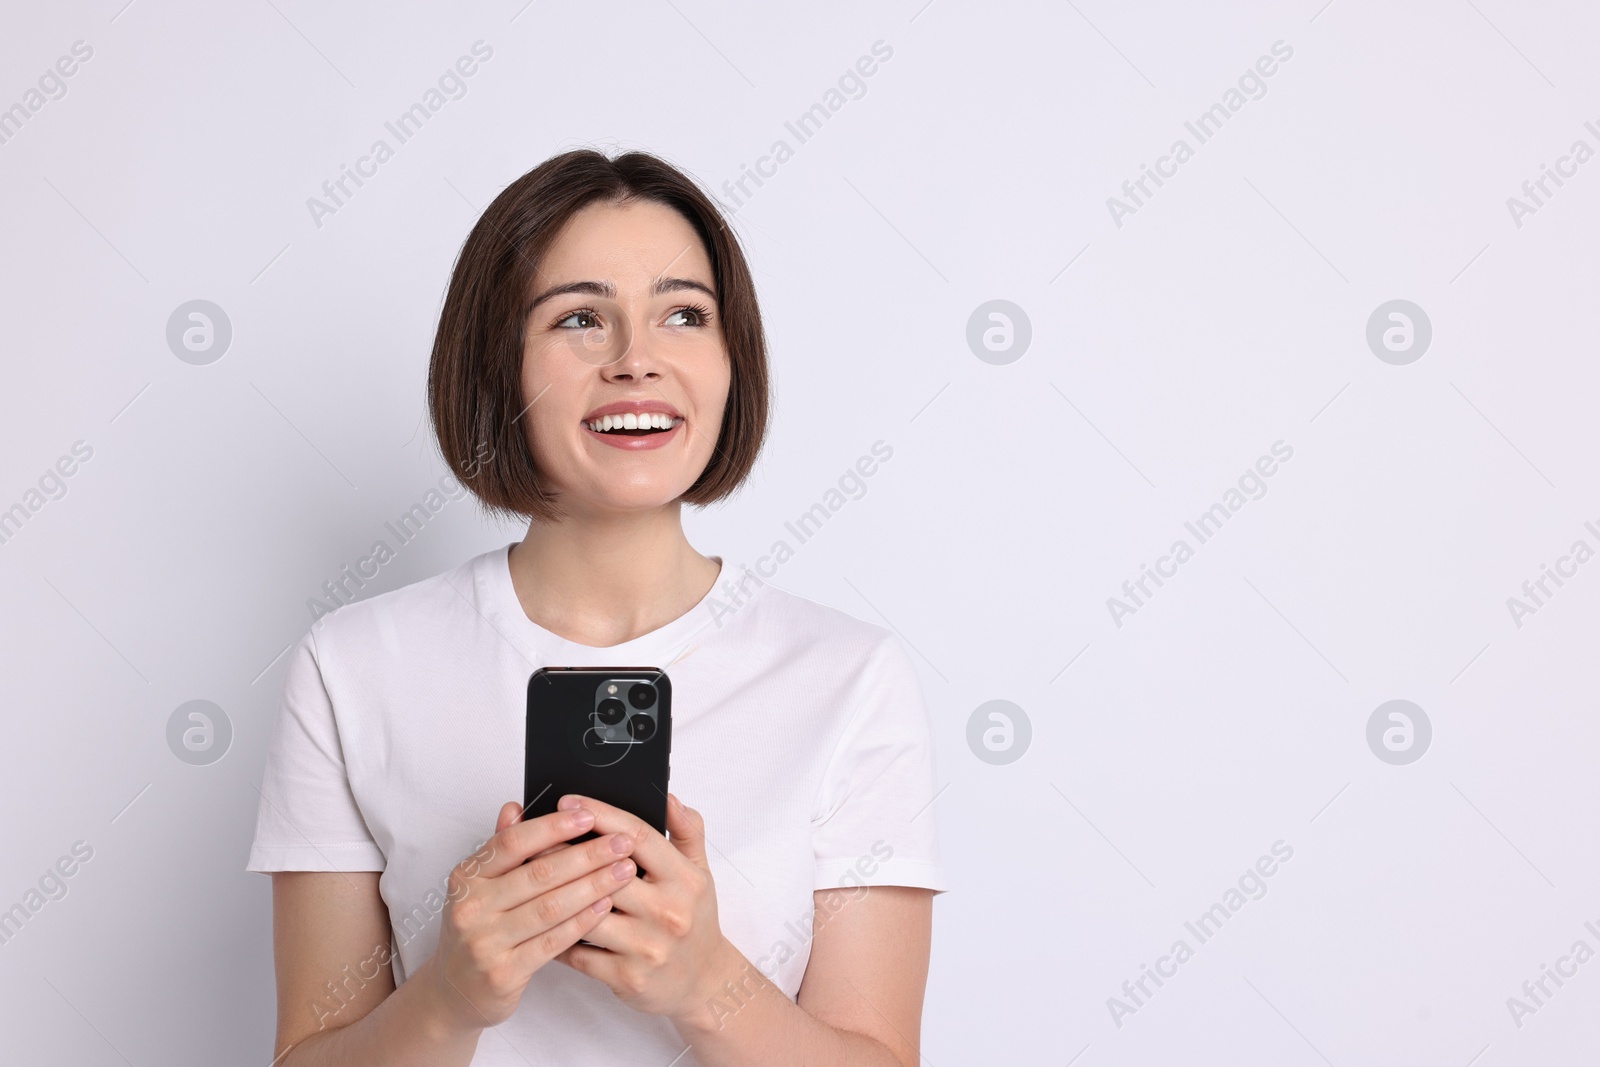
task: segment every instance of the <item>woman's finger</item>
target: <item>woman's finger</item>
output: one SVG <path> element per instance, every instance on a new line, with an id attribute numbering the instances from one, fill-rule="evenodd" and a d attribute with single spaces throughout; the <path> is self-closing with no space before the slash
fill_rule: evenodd
<path id="1" fill-rule="evenodd" d="M 599 833 L 624 833 L 633 838 L 635 845 L 633 854 L 642 870 L 648 875 L 655 876 L 671 870 L 673 866 L 683 861 L 683 857 L 664 836 L 643 820 L 629 812 L 596 799 L 569 793 L 558 802 L 558 815 L 571 810 L 592 810 L 595 817 L 594 830 Z"/>
<path id="2" fill-rule="evenodd" d="M 495 878 L 482 880 L 472 883 L 492 910 L 509 912 L 557 888 L 576 881 L 631 855 L 633 840 L 625 835 L 609 834 L 575 845 L 568 845 L 532 859 Z M 508 947 L 531 935 L 531 931 L 503 941 Z"/>
<path id="3" fill-rule="evenodd" d="M 609 912 L 595 928 L 585 935 L 584 939 L 596 947 L 620 954 L 626 954 L 636 949 L 648 932 L 645 920 L 620 910 L 620 906 L 613 896 Z"/>
<path id="4" fill-rule="evenodd" d="M 576 845 L 569 845 L 548 854 L 536 857 L 502 879 L 509 884 L 517 886 L 525 900 L 541 895 L 557 887 L 582 878 L 593 872 L 630 857 L 634 848 L 633 840 L 624 834 L 607 834 Z M 507 903 L 508 908 L 522 901 Z"/>
<path id="5" fill-rule="evenodd" d="M 705 845 L 705 830 L 703 818 L 698 812 L 682 804 L 675 795 L 668 793 L 667 827 L 670 835 L 670 843 L 684 856 L 701 867 L 708 867 Z"/>
<path id="6" fill-rule="evenodd" d="M 554 957 L 558 961 L 615 989 L 617 985 L 622 958 L 609 950 L 574 943 Z M 593 940 L 594 930 L 582 936 L 587 940 Z"/>
<path id="7" fill-rule="evenodd" d="M 507 947 L 518 946 L 530 939 L 534 939 L 604 899 L 609 910 L 612 895 L 618 888 L 634 878 L 635 866 L 631 859 L 618 858 L 573 880 L 556 886 L 507 911 L 503 928 L 507 939 Z"/>
<path id="8" fill-rule="evenodd" d="M 594 813 L 590 809 L 578 808 L 574 810 L 559 811 L 529 820 L 520 820 L 497 831 L 481 851 L 492 850 L 492 855 L 478 863 L 478 872 L 481 877 L 495 878 L 520 865 L 535 854 L 588 832 L 594 825 Z"/>
<path id="9" fill-rule="evenodd" d="M 602 898 L 587 906 L 581 906 L 576 913 L 542 933 L 529 938 L 516 947 L 511 954 L 519 973 L 531 973 L 574 947 L 579 939 L 589 937 L 596 926 L 606 918 L 610 904 L 609 898 Z"/>

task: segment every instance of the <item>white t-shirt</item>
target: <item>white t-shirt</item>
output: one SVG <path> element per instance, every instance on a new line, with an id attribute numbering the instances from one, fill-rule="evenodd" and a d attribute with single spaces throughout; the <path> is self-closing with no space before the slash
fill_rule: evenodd
<path id="1" fill-rule="evenodd" d="M 672 792 L 704 817 L 721 928 L 726 937 L 792 999 L 797 995 L 809 956 L 814 890 L 853 885 L 903 885 L 944 891 L 935 830 L 936 783 L 928 717 L 915 667 L 893 632 L 765 584 L 749 574 L 736 600 L 728 574 L 689 612 L 647 635 L 605 649 L 577 644 L 535 625 L 522 609 L 511 581 L 507 547 L 479 555 L 447 573 L 341 608 L 317 620 L 290 654 L 281 709 L 271 739 L 248 871 L 379 871 L 397 952 L 393 969 L 397 985 L 435 953 L 450 870 L 492 834 L 499 807 L 522 799 L 527 679 L 541 666 L 654 666 L 666 670 L 673 690 Z M 668 1020 L 628 1008 L 601 983 L 554 961 L 533 975 L 513 1016 L 482 1036 L 473 1064 L 666 1067 L 686 1047 Z M 337 986 L 377 975 L 376 962 L 352 961 L 356 966 L 327 978 Z M 330 991 L 319 1013 L 305 1005 L 308 1017 L 321 1017 L 341 1007 Z"/>

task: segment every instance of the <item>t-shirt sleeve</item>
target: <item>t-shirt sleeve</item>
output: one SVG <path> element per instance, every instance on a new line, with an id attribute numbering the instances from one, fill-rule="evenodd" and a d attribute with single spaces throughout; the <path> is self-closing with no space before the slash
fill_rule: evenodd
<path id="1" fill-rule="evenodd" d="M 314 626 L 290 652 L 282 698 L 274 725 L 260 792 L 255 836 L 246 869 L 255 872 L 298 871 L 384 871 L 386 864 L 382 851 L 373 840 L 350 787 L 336 717 L 322 673 Z"/>
<path id="2" fill-rule="evenodd" d="M 823 778 L 813 821 L 816 890 L 865 885 L 897 885 L 946 891 L 939 855 L 935 816 L 936 778 L 929 718 L 915 666 L 897 638 L 891 634 L 873 651 L 853 692 L 854 704 Z"/>

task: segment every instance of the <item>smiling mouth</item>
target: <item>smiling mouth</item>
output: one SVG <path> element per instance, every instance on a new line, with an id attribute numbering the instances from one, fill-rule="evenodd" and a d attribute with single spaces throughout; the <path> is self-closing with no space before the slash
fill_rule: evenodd
<path id="1" fill-rule="evenodd" d="M 682 417 L 675 417 L 659 413 L 629 414 L 609 415 L 583 423 L 587 428 L 595 432 L 625 436 L 646 436 L 669 431 L 683 421 Z"/>

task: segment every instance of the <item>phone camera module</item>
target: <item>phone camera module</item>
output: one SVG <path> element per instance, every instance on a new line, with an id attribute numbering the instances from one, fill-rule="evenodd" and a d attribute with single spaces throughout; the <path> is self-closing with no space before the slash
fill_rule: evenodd
<path id="1" fill-rule="evenodd" d="M 656 701 L 656 692 L 654 686 L 644 683 L 638 683 L 631 687 L 628 694 L 630 704 L 636 709 L 643 710 L 652 707 Z"/>
<path id="2" fill-rule="evenodd" d="M 653 736 L 656 726 L 654 718 L 643 714 L 635 714 L 628 720 L 628 733 L 634 740 L 644 741 Z"/>

